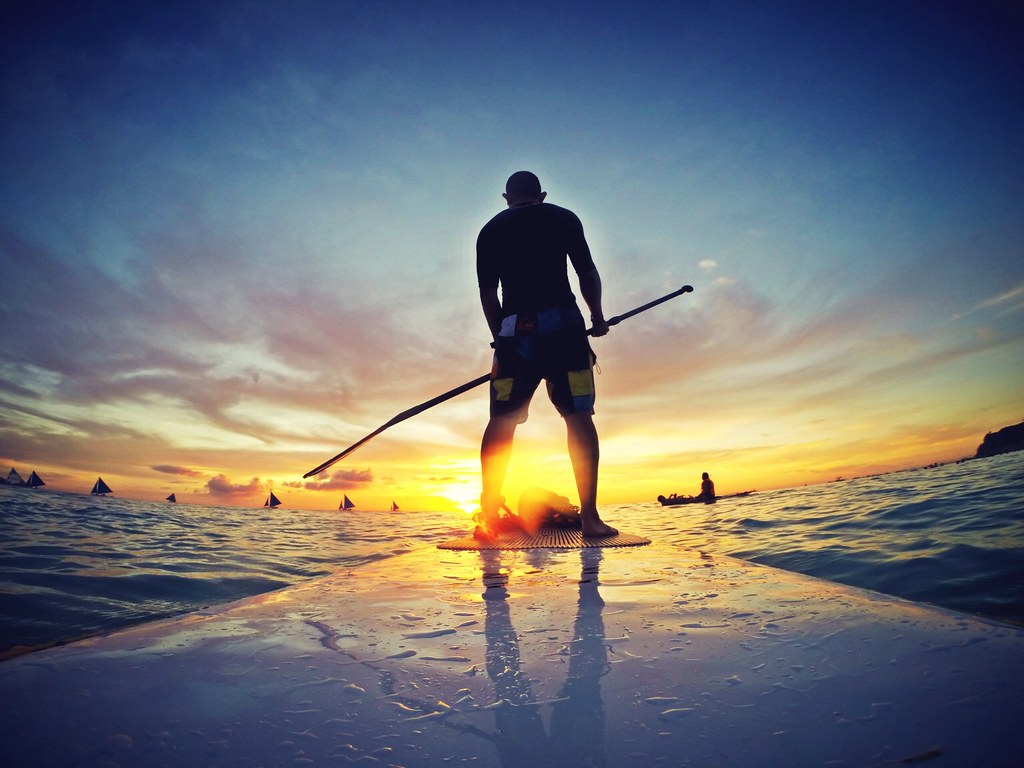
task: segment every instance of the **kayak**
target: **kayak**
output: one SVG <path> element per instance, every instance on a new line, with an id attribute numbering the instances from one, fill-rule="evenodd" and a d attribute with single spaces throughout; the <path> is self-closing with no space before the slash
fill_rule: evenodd
<path id="1" fill-rule="evenodd" d="M 756 491 L 745 491 L 736 493 L 709 498 L 698 496 L 680 496 L 674 495 L 667 496 L 659 495 L 656 499 L 664 506 L 670 506 L 699 503 L 712 504 L 718 500 L 730 498 L 737 498 L 752 495 Z"/>

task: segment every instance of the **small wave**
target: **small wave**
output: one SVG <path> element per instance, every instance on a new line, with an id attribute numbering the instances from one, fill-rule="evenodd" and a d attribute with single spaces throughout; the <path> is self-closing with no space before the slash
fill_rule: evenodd
<path id="1" fill-rule="evenodd" d="M 737 526 L 741 529 L 768 529 L 777 527 L 787 525 L 787 522 L 782 520 L 767 520 L 747 517 L 742 519 L 737 522 Z"/>

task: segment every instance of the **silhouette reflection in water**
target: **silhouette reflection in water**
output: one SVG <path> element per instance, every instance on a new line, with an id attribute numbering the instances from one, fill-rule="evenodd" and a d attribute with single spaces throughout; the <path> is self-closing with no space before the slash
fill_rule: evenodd
<path id="1" fill-rule="evenodd" d="M 494 709 L 495 733 L 488 733 L 472 727 L 471 732 L 494 743 L 503 768 L 536 768 L 540 765 L 579 766 L 606 766 L 604 738 L 605 720 L 601 691 L 601 677 L 609 670 L 602 614 L 604 602 L 599 593 L 599 570 L 602 554 L 600 548 L 583 548 L 581 552 L 581 572 L 577 610 L 572 641 L 565 651 L 569 658 L 567 677 L 557 697 L 548 701 L 536 701 L 530 679 L 522 668 L 518 638 L 512 622 L 507 572 L 502 570 L 501 551 L 482 550 L 485 613 L 486 669 L 500 704 Z M 541 708 L 551 704 L 550 733 L 545 731 Z"/>

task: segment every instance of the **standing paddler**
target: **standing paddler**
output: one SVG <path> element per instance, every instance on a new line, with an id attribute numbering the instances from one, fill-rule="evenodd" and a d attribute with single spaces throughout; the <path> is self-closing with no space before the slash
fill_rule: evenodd
<path id="1" fill-rule="evenodd" d="M 525 170 L 510 175 L 503 194 L 508 208 L 494 216 L 480 231 L 477 242 L 477 275 L 483 312 L 493 337 L 494 357 L 490 385 L 490 417 L 481 442 L 482 491 L 479 524 L 473 536 L 493 539 L 497 531 L 498 512 L 504 503 L 502 491 L 516 427 L 527 419 L 530 400 L 542 379 L 546 381 L 550 399 L 566 423 L 569 453 L 579 496 L 583 537 L 614 536 L 618 531 L 602 521 L 596 506 L 600 441 L 593 420 L 595 393 L 593 367 L 595 361 L 583 317 L 569 283 L 567 258 L 579 278 L 580 292 L 591 314 L 591 336 L 603 336 L 610 330 L 602 309 L 601 281 L 578 217 L 572 211 L 547 203 L 537 175 Z"/>

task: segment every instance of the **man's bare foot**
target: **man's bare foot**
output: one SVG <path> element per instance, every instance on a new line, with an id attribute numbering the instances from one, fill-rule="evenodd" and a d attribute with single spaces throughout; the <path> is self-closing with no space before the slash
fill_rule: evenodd
<path id="1" fill-rule="evenodd" d="M 581 515 L 582 531 L 583 538 L 601 538 L 614 536 L 618 534 L 617 529 L 604 523 L 596 513 L 589 515 Z"/>
<path id="2" fill-rule="evenodd" d="M 496 540 L 501 529 L 501 519 L 500 510 L 509 511 L 505 504 L 504 497 L 500 495 L 490 496 L 483 494 L 481 498 L 481 506 L 474 516 L 477 525 L 473 533 L 474 538 L 481 541 L 492 541 Z"/>
<path id="3" fill-rule="evenodd" d="M 478 540 L 485 541 L 493 541 L 497 539 L 499 531 L 499 516 L 496 510 L 486 513 L 479 511 L 473 516 L 477 524 L 473 533 L 473 537 Z"/>

